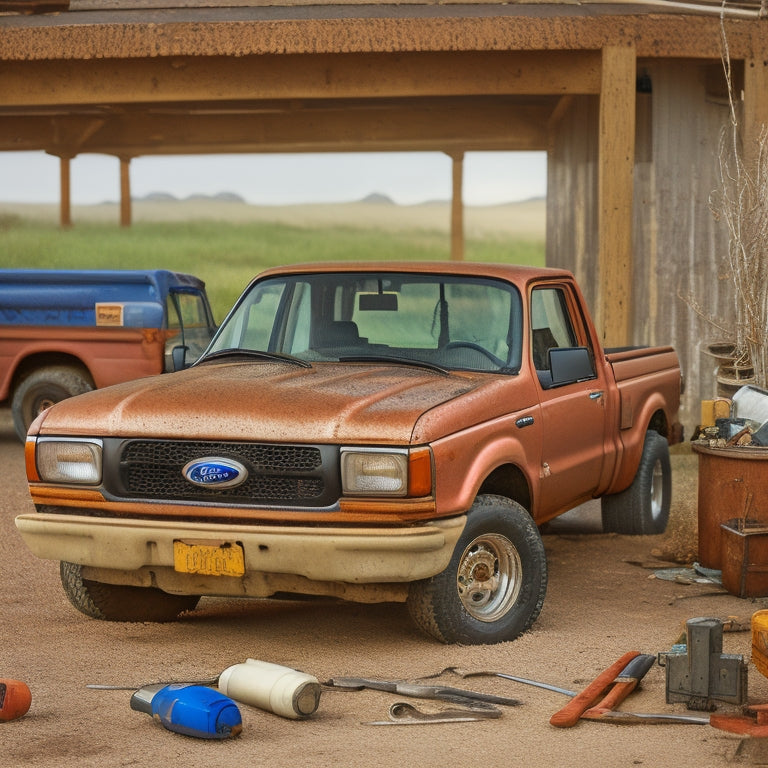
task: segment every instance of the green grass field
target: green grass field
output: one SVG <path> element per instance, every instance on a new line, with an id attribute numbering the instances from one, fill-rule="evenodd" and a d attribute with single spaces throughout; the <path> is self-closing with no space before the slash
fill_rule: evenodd
<path id="1" fill-rule="evenodd" d="M 221 321 L 250 279 L 265 268 L 281 264 L 333 260 L 350 261 L 447 260 L 450 255 L 450 239 L 445 232 L 403 229 L 393 230 L 369 229 L 346 226 L 293 226 L 276 223 L 254 222 L 240 223 L 206 220 L 175 222 L 139 222 L 124 230 L 111 223 L 80 222 L 70 230 L 61 230 L 56 223 L 31 220 L 12 214 L 0 214 L 0 266 L 7 268 L 144 269 L 162 268 L 195 274 L 205 281 L 217 322 Z M 466 241 L 466 260 L 540 265 L 544 264 L 544 241 L 496 235 Z"/>

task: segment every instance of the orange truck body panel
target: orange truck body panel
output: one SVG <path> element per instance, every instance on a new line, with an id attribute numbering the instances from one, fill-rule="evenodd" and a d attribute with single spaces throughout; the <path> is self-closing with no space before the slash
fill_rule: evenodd
<path id="1" fill-rule="evenodd" d="M 100 388 L 131 379 L 163 373 L 165 346 L 169 332 L 152 328 L 45 327 L 44 334 L 39 327 L 23 327 L 5 326 L 0 337 L 0 400 L 6 399 L 11 389 L 13 374 L 26 359 L 33 356 L 48 358 L 57 355 L 65 355 L 82 362 L 90 372 L 96 387 Z"/>

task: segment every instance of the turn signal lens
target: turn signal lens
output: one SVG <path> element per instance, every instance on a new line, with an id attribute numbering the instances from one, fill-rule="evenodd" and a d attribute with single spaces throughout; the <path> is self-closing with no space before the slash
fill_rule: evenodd
<path id="1" fill-rule="evenodd" d="M 431 495 L 433 490 L 432 454 L 430 449 L 425 448 L 410 453 L 409 469 L 408 495 L 412 497 L 419 497 Z"/>

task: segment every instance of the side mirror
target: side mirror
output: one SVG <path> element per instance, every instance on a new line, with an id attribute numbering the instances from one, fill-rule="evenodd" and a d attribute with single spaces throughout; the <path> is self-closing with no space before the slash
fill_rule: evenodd
<path id="1" fill-rule="evenodd" d="M 595 373 L 588 348 L 584 347 L 562 347 L 549 349 L 549 365 L 552 378 L 551 386 L 555 387 L 580 381 L 595 378 Z"/>
<path id="2" fill-rule="evenodd" d="M 182 370 L 186 367 L 186 354 L 189 348 L 183 345 L 177 345 L 171 351 L 173 366 L 173 370 L 178 371 Z"/>

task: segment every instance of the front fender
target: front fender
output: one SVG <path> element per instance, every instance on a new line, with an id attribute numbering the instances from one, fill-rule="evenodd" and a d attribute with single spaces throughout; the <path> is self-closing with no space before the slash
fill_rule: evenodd
<path id="1" fill-rule="evenodd" d="M 527 421 L 524 426 L 518 426 L 518 414 L 464 430 L 437 441 L 432 445 L 436 470 L 436 500 L 437 510 L 440 515 L 458 514 L 466 512 L 472 505 L 484 481 L 497 468 L 507 465 L 515 465 L 525 479 L 534 508 L 540 467 L 537 457 L 541 456 L 542 439 L 537 421 Z"/>

